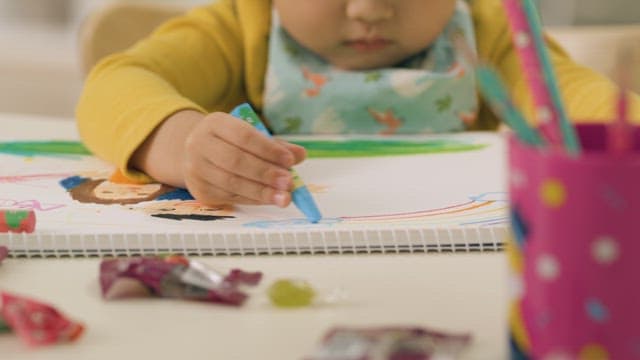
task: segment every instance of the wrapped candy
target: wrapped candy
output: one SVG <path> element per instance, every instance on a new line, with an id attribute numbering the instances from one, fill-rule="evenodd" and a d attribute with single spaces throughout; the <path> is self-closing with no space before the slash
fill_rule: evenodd
<path id="1" fill-rule="evenodd" d="M 32 233 L 35 231 L 36 223 L 36 216 L 34 210 L 14 209 L 0 209 L 0 233 Z"/>
<path id="2" fill-rule="evenodd" d="M 409 360 L 452 359 L 458 358 L 471 341 L 471 335 L 453 335 L 417 327 L 350 328 L 341 327 L 330 330 L 325 336 L 317 351 L 305 360 L 400 360 L 405 359 Z"/>
<path id="3" fill-rule="evenodd" d="M 68 319 L 54 308 L 49 305 L 45 304 L 29 299 L 10 294 L 6 292 L 0 292 L 0 332 L 5 332 L 12 331 L 30 346 L 37 346 L 74 341 L 83 333 L 84 329 L 83 325 Z"/>
<path id="4" fill-rule="evenodd" d="M 261 273 L 250 273 L 235 269 L 226 275 L 207 267 L 201 263 L 189 260 L 180 256 L 171 256 L 167 257 L 146 257 L 103 260 L 100 267 L 100 281 L 103 297 L 109 299 L 143 296 L 154 296 L 222 303 L 232 305 L 241 305 L 249 296 L 240 289 L 240 285 L 257 285 L 263 277 Z"/>
<path id="5" fill-rule="evenodd" d="M 271 302 L 274 306 L 284 308 L 304 307 L 311 305 L 316 296 L 316 292 L 313 288 L 307 281 L 294 279 L 280 279 L 271 284 L 268 290 L 268 295 Z"/>

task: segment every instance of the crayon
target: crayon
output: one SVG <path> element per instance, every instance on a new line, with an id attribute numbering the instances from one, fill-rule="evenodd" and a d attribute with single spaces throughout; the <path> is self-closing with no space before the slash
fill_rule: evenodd
<path id="1" fill-rule="evenodd" d="M 34 232 L 36 223 L 36 218 L 34 210 L 14 209 L 0 209 L 0 233 L 22 233 L 20 232 L 30 233 Z"/>
<path id="2" fill-rule="evenodd" d="M 322 217 L 310 192 L 300 177 L 294 169 L 290 169 L 293 179 L 293 183 L 294 187 L 291 196 L 294 203 L 298 208 L 307 218 L 311 223 L 317 223 Z M 235 108 L 231 113 L 231 115 L 247 122 L 266 136 L 271 137 L 271 134 L 248 103 L 243 103 Z"/>

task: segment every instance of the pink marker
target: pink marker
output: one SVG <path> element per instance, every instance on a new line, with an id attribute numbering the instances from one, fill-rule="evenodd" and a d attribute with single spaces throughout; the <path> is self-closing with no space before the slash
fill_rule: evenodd
<path id="1" fill-rule="evenodd" d="M 536 51 L 532 30 L 525 13 L 519 0 L 504 0 L 504 4 L 512 31 L 512 35 L 513 43 L 517 51 L 530 89 L 533 97 L 535 108 L 535 115 L 540 131 L 551 146 L 562 146 L 563 141 L 560 131 L 558 115 L 553 104 L 552 99 L 547 86 L 542 65 Z"/>
<path id="2" fill-rule="evenodd" d="M 619 92 L 616 107 L 616 120 L 607 128 L 608 146 L 609 152 L 615 155 L 622 155 L 632 150 L 634 146 L 633 128 L 628 121 L 628 94 L 630 83 L 633 63 L 632 62 L 633 57 L 630 49 L 626 48 L 621 50 L 618 56 L 617 71 L 617 80 L 619 88 Z"/>

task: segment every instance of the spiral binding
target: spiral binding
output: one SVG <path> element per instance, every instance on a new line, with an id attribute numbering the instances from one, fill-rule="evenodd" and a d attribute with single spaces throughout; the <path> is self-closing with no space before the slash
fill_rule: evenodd
<path id="1" fill-rule="evenodd" d="M 122 233 L 98 234 L 47 234 L 43 233 L 23 234 L 0 234 L 0 244 L 9 247 L 12 257 L 37 258 L 62 257 L 113 257 L 167 254 L 181 254 L 189 256 L 224 256 L 295 255 L 357 254 L 394 253 L 471 252 L 494 252 L 503 250 L 503 240 L 508 231 L 506 225 L 469 228 L 391 228 L 364 230 L 336 230 L 281 232 L 270 231 L 239 233 L 178 233 L 156 234 Z"/>

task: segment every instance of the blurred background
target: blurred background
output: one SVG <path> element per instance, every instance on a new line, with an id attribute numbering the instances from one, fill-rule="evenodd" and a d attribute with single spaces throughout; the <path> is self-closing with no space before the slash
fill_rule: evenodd
<path id="1" fill-rule="evenodd" d="M 82 86 L 82 76 L 78 60 L 78 34 L 87 15 L 111 1 L 109 0 L 0 0 L 0 83 L 0 112 L 38 114 L 72 118 L 73 110 Z M 544 23 L 553 26 L 572 26 L 640 23 L 640 0 L 542 0 L 539 1 Z M 209 0 L 146 0 L 153 2 L 184 6 L 196 5 L 209 2 Z"/>

